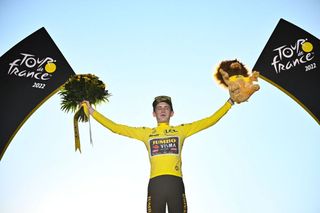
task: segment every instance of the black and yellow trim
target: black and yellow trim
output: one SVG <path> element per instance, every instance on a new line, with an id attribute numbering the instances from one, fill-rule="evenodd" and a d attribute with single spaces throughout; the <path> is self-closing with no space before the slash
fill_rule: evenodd
<path id="1" fill-rule="evenodd" d="M 266 77 L 260 74 L 260 76 L 259 77 L 269 83 L 276 87 L 286 94 L 290 97 L 302 107 L 306 112 L 310 114 L 315 121 L 320 125 L 320 121 L 308 108 L 293 95 L 288 91 L 282 87 Z"/>
<path id="2" fill-rule="evenodd" d="M 61 86 L 56 89 L 56 90 L 51 93 L 45 98 L 35 107 L 34 108 L 24 119 L 19 125 L 11 136 L 10 138 L 5 145 L 1 153 L 0 154 L 0 162 L 5 152 L 13 139 L 17 133 L 23 125 L 36 110 L 45 102 L 60 90 L 62 86 Z"/>

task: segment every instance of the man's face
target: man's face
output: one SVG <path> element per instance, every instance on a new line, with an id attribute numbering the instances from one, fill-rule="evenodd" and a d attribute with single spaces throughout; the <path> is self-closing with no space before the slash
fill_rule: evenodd
<path id="1" fill-rule="evenodd" d="M 164 102 L 159 102 L 155 108 L 155 111 L 153 112 L 153 116 L 156 117 L 157 122 L 160 123 L 169 123 L 170 119 L 173 115 L 174 113 L 171 109 L 170 105 Z"/>

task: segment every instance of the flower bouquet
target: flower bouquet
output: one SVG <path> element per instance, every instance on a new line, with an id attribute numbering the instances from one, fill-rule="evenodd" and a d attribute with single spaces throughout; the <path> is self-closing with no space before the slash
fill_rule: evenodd
<path id="1" fill-rule="evenodd" d="M 78 148 L 81 153 L 80 144 L 79 134 L 78 127 L 78 121 L 85 122 L 90 121 L 88 113 L 84 111 L 86 110 L 81 106 L 82 101 L 87 100 L 92 104 L 96 106 L 98 104 L 102 102 L 108 101 L 108 97 L 110 97 L 110 95 L 106 89 L 105 84 L 96 76 L 92 74 L 80 74 L 71 76 L 61 89 L 59 93 L 62 99 L 61 105 L 61 109 L 66 112 L 75 112 L 74 121 L 75 138 L 76 146 L 76 151 Z M 90 128 L 90 140 L 91 138 L 91 126 Z"/>

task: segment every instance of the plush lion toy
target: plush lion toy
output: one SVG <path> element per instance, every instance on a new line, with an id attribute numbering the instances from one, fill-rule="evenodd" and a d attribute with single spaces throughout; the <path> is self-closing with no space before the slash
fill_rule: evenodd
<path id="1" fill-rule="evenodd" d="M 244 65 L 236 59 L 234 60 L 230 60 L 222 61 L 217 68 L 217 72 L 215 73 L 215 77 L 221 85 L 229 89 L 230 96 L 234 102 L 239 103 L 247 101 L 252 94 L 260 89 L 260 87 L 258 84 L 254 84 L 254 81 L 258 81 L 259 72 L 255 71 L 251 74 Z"/>

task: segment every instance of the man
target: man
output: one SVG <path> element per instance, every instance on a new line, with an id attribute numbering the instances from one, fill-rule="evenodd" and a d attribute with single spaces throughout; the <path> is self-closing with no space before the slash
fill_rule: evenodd
<path id="1" fill-rule="evenodd" d="M 158 213 L 165 213 L 167 204 L 170 213 L 187 213 L 187 205 L 181 169 L 181 151 L 186 138 L 194 134 L 215 124 L 220 118 L 224 116 L 234 103 L 231 97 L 217 112 L 208 117 L 188 124 L 184 124 L 177 126 L 169 126 L 170 119 L 174 114 L 171 98 L 168 96 L 157 96 L 153 102 L 153 115 L 157 121 L 157 127 L 152 128 L 144 127 L 131 127 L 113 122 L 92 108 L 88 101 L 84 101 L 82 105 L 86 111 L 90 113 L 97 121 L 110 130 L 115 133 L 142 141 L 145 145 L 148 151 L 151 166 L 150 179 L 148 187 L 147 212 Z M 237 87 L 234 91 L 230 91 L 230 95 L 235 98 L 235 93 L 240 93 Z"/>

